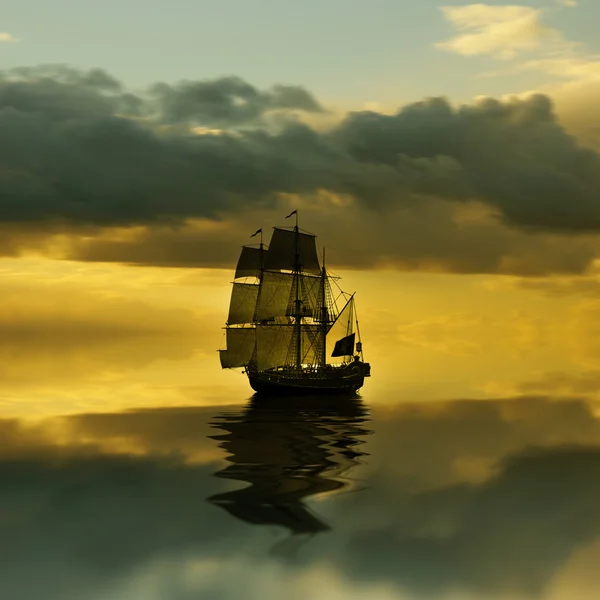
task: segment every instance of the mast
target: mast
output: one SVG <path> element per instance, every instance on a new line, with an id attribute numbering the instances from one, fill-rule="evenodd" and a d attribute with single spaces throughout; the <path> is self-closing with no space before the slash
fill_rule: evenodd
<path id="1" fill-rule="evenodd" d="M 296 328 L 296 367 L 297 371 L 301 371 L 301 343 L 302 339 L 301 324 L 302 314 L 301 316 L 300 281 L 300 271 L 301 267 L 300 263 L 299 246 L 298 214 L 295 210 L 296 222 L 294 230 L 295 232 L 295 253 L 294 266 L 295 286 Z"/>
<path id="2" fill-rule="evenodd" d="M 262 227 L 249 237 L 253 237 L 259 233 L 260 233 L 259 253 L 259 261 L 258 286 L 256 302 L 255 304 L 253 318 L 253 327 L 256 332 L 256 327 L 258 308 L 259 307 L 264 277 L 264 255 L 263 232 Z M 250 367 L 255 370 L 257 361 L 257 354 L 256 337 L 254 347 L 249 363 L 246 368 Z"/>
<path id="3" fill-rule="evenodd" d="M 321 344 L 320 363 L 323 368 L 326 364 L 326 342 L 328 319 L 328 314 L 326 302 L 326 279 L 325 256 L 325 248 L 323 248 L 323 260 L 321 276 Z"/>
<path id="4" fill-rule="evenodd" d="M 294 258 L 293 269 L 295 296 L 294 304 L 295 306 L 295 316 L 294 331 L 296 338 L 295 367 L 297 371 L 301 371 L 302 345 L 302 340 L 301 321 L 302 315 L 301 311 L 300 284 L 300 274 L 301 266 L 300 262 L 299 241 L 298 212 L 294 209 L 285 219 L 295 215 L 294 239 Z"/>
<path id="5" fill-rule="evenodd" d="M 253 319 L 254 323 L 253 325 L 256 332 L 256 326 L 258 314 L 258 308 L 260 304 L 264 277 L 264 256 L 263 233 L 261 227 L 260 232 L 259 259 L 260 266 L 257 299 Z M 257 353 L 257 342 L 255 338 L 255 344 L 249 366 L 253 370 L 257 369 L 257 364 L 258 360 Z"/>

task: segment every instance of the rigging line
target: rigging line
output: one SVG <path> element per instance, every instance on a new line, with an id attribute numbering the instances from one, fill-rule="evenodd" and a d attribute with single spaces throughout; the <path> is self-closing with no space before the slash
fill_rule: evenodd
<path id="1" fill-rule="evenodd" d="M 344 291 L 339 285 L 336 280 L 333 280 L 335 285 L 338 289 L 339 293 L 335 299 L 334 300 L 334 304 L 337 312 L 338 307 L 337 305 L 337 301 L 341 298 L 346 302 L 349 298 L 350 297 L 354 295 Z"/>

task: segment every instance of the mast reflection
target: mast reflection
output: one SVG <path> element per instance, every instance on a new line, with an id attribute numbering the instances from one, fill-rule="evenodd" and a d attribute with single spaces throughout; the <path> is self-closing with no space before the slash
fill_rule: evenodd
<path id="1" fill-rule="evenodd" d="M 368 413 L 360 398 L 285 398 L 268 400 L 255 396 L 248 407 L 241 413 L 221 413 L 211 425 L 228 433 L 209 437 L 220 441 L 220 445 L 228 454 L 229 465 L 214 476 L 247 482 L 251 485 L 244 488 L 211 496 L 208 500 L 226 510 L 235 517 L 248 523 L 262 525 L 278 525 L 288 529 L 293 534 L 313 534 L 331 529 L 326 523 L 313 514 L 303 500 L 316 494 L 332 493 L 350 485 L 343 477 L 365 454 L 356 448 L 364 441 L 358 437 L 371 433 L 362 426 L 368 419 Z"/>

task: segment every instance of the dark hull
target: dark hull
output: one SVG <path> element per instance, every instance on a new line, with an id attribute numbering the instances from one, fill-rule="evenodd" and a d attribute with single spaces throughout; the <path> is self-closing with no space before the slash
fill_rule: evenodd
<path id="1" fill-rule="evenodd" d="M 352 395 L 363 386 L 365 376 L 369 376 L 370 365 L 363 363 L 354 363 L 347 368 L 334 371 L 317 376 L 309 374 L 271 370 L 260 372 L 247 371 L 250 386 L 259 394 L 267 396 L 278 396 L 285 395 L 289 396 L 310 395 Z"/>

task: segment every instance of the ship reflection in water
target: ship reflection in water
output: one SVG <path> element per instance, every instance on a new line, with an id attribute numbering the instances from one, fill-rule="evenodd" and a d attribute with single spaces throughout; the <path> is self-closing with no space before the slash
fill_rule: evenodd
<path id="1" fill-rule="evenodd" d="M 287 398 L 266 400 L 255 395 L 248 407 L 242 412 L 220 414 L 212 425 L 226 433 L 212 436 L 228 454 L 229 465 L 215 476 L 250 483 L 247 487 L 214 495 L 209 500 L 245 522 L 258 525 L 277 525 L 285 528 L 292 534 L 315 534 L 329 529 L 329 525 L 312 513 L 305 501 L 308 497 L 353 489 L 350 471 L 366 455 L 357 448 L 362 442 L 361 436 L 371 433 L 363 426 L 368 420 L 368 413 L 360 398 L 340 398 L 322 397 L 297 399 Z"/>

